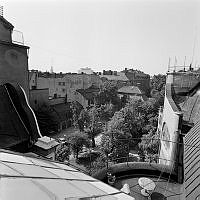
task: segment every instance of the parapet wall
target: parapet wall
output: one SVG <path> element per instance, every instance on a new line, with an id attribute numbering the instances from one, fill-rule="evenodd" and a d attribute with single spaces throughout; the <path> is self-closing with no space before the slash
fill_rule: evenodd
<path id="1" fill-rule="evenodd" d="M 180 151 L 179 142 L 180 137 L 182 122 L 182 117 L 183 115 L 181 111 L 174 101 L 173 96 L 174 96 L 173 85 L 169 83 L 166 84 L 165 96 L 164 105 L 163 109 L 161 126 L 159 131 L 161 140 L 160 153 L 159 158 L 160 156 L 159 163 L 161 164 L 168 165 L 166 166 L 171 166 L 172 171 L 174 171 L 178 174 L 179 158 Z"/>

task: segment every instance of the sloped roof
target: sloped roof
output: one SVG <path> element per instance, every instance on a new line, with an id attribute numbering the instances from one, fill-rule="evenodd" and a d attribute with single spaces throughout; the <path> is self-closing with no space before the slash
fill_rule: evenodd
<path id="1" fill-rule="evenodd" d="M 11 30 L 15 27 L 3 17 L 1 16 L 0 16 L 0 21 L 1 21 Z"/>
<path id="2" fill-rule="evenodd" d="M 125 86 L 123 87 L 119 89 L 118 88 L 118 93 L 133 94 L 133 95 L 136 94 L 141 95 L 142 93 L 140 89 L 138 87 L 134 86 Z"/>
<path id="3" fill-rule="evenodd" d="M 180 101 L 179 105 L 180 106 L 183 113 L 183 120 L 188 123 L 190 124 L 194 124 L 199 120 L 200 116 L 200 93 L 198 92 L 200 88 L 200 83 L 197 84 L 197 85 L 193 87 L 190 91 L 185 94 L 185 96 L 179 97 L 178 101 L 176 102 Z M 183 101 L 181 103 L 180 99 L 181 100 Z"/>
<path id="4" fill-rule="evenodd" d="M 1 187 L 1 199 L 11 200 L 15 199 L 15 200 L 38 199 L 36 200 L 65 199 L 69 200 L 88 199 L 86 200 L 93 199 L 92 197 L 96 197 L 95 199 L 115 200 L 119 199 L 134 200 L 134 198 L 129 196 L 118 190 L 83 173 L 65 164 L 37 158 L 22 155 L 17 155 L 11 152 L 0 150 L 0 161 Z"/>
<path id="5" fill-rule="evenodd" d="M 185 187 L 186 199 L 188 200 L 193 199 L 197 199 L 195 198 L 200 197 L 200 185 L 199 187 L 200 181 L 200 121 L 198 121 L 191 130 L 187 133 L 185 137 L 184 152 L 184 164 L 185 172 L 184 170 L 185 178 Z"/>
<path id="6" fill-rule="evenodd" d="M 184 103 L 183 103 L 181 108 L 183 112 L 183 119 L 185 122 L 193 124 L 196 123 L 200 116 L 200 96 L 197 94 L 191 97 L 188 97 Z"/>
<path id="7" fill-rule="evenodd" d="M 89 88 L 85 89 L 77 89 L 76 91 L 80 93 L 85 99 L 90 100 L 94 98 L 94 94 L 95 96 L 100 90 L 97 86 L 93 85 L 92 84 Z"/>
<path id="8" fill-rule="evenodd" d="M 52 111 L 55 111 L 51 113 L 55 116 L 54 117 L 59 121 L 62 120 L 60 121 L 65 121 L 66 119 L 66 114 L 69 109 L 69 105 L 62 103 L 59 104 L 51 105 L 52 110 L 53 109 Z"/>
<path id="9" fill-rule="evenodd" d="M 0 99 L 1 97 L 0 106 L 0 148 L 13 148 L 16 144 L 17 146 L 18 144 L 20 149 L 24 145 L 19 145 L 20 144 L 24 142 L 29 143 L 31 137 L 32 141 L 36 141 L 41 135 L 38 128 L 36 119 L 33 112 L 32 111 L 26 101 L 26 97 L 22 90 L 20 86 L 14 86 L 10 84 L 6 83 L 8 84 L 0 85 Z"/>

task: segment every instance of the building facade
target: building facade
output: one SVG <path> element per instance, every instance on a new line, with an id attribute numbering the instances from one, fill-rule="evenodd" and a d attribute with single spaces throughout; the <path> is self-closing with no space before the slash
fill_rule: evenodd
<path id="1" fill-rule="evenodd" d="M 80 68 L 80 70 L 78 70 L 78 73 L 81 74 L 92 74 L 95 72 L 90 68 L 86 67 L 84 68 Z"/>
<path id="2" fill-rule="evenodd" d="M 76 90 L 81 89 L 86 89 L 92 86 L 93 85 L 99 88 L 102 83 L 102 81 L 98 75 L 94 74 L 80 74 L 70 73 L 66 74 L 58 73 L 60 74 L 50 73 L 44 73 L 33 70 L 29 72 L 30 89 L 48 89 L 49 91 L 49 98 L 61 98 L 65 97 L 67 102 L 71 102 L 76 100 L 77 98 L 77 94 Z"/>
<path id="3" fill-rule="evenodd" d="M 138 70 L 124 68 L 126 69 L 122 71 L 125 73 L 125 74 L 127 78 L 128 78 L 132 85 L 139 87 L 146 95 L 147 96 L 151 95 L 150 94 L 150 75 Z"/>
<path id="4" fill-rule="evenodd" d="M 7 21 L 6 19 L 1 16 L 0 17 L 0 84 L 10 83 L 13 84 L 19 84 L 22 86 L 26 93 L 29 99 L 29 93 L 28 68 L 28 51 L 29 47 L 22 45 L 17 44 L 12 42 L 12 34 L 14 26 Z"/>

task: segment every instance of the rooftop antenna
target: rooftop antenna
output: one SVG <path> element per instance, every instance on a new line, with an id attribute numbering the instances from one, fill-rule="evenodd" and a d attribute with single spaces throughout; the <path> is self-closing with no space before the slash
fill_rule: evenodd
<path id="1" fill-rule="evenodd" d="M 196 47 L 197 37 L 197 28 L 195 28 L 195 33 L 194 38 L 193 49 L 192 56 L 191 65 L 189 66 L 192 66 L 194 58 L 195 51 Z"/>
<path id="2" fill-rule="evenodd" d="M 197 68 L 197 62 L 199 61 L 196 60 L 194 68 Z"/>
<path id="3" fill-rule="evenodd" d="M 0 16 L 4 17 L 3 16 L 3 6 L 0 6 Z"/>
<path id="4" fill-rule="evenodd" d="M 171 58 L 169 56 L 168 67 L 168 72 L 170 72 L 170 66 Z"/>
<path id="5" fill-rule="evenodd" d="M 185 65 L 186 61 L 186 57 L 185 55 L 184 62 L 184 73 L 185 71 Z"/>
<path id="6" fill-rule="evenodd" d="M 175 55 L 174 69 L 174 72 L 176 72 L 177 59 Z"/>
<path id="7" fill-rule="evenodd" d="M 53 59 L 51 59 L 51 64 L 50 73 L 53 73 Z"/>
<path id="8" fill-rule="evenodd" d="M 186 61 L 186 57 L 185 55 L 184 62 L 184 68 L 185 66 Z"/>

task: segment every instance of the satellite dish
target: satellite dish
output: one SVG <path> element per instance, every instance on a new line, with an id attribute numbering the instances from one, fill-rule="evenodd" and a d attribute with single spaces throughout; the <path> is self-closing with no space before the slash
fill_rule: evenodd
<path id="1" fill-rule="evenodd" d="M 142 189 L 141 192 L 142 195 L 146 197 L 149 197 L 150 195 L 146 189 Z"/>
<path id="2" fill-rule="evenodd" d="M 127 194 L 130 194 L 130 188 L 129 184 L 125 183 L 121 189 L 121 191 Z"/>

